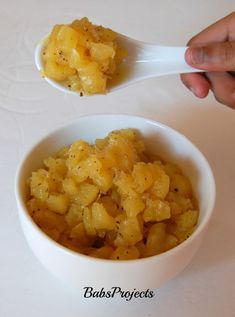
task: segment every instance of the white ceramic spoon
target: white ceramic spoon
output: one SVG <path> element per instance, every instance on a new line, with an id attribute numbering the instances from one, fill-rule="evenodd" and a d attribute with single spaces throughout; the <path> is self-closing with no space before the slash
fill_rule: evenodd
<path id="1" fill-rule="evenodd" d="M 137 82 L 148 78 L 165 75 L 194 72 L 198 72 L 201 71 L 192 67 L 187 64 L 184 57 L 187 47 L 179 47 L 161 46 L 142 42 L 132 39 L 118 33 L 117 39 L 121 46 L 125 48 L 128 53 L 128 55 L 119 67 L 117 74 L 109 83 L 108 88 L 108 92 L 123 88 Z M 37 68 L 41 71 L 43 68 L 42 58 L 41 58 L 45 40 L 42 40 L 37 46 L 35 52 L 35 61 Z M 67 93 L 78 94 L 77 92 L 73 92 L 68 88 L 64 86 L 59 82 L 48 78 L 45 78 L 48 83 L 60 90 Z"/>

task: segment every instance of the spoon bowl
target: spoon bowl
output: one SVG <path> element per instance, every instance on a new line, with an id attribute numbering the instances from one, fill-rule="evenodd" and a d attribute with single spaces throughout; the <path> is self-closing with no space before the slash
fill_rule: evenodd
<path id="1" fill-rule="evenodd" d="M 201 71 L 187 64 L 184 57 L 187 47 L 163 46 L 143 42 L 133 39 L 121 34 L 117 33 L 117 40 L 122 47 L 127 51 L 128 55 L 118 67 L 116 74 L 113 77 L 108 83 L 108 92 L 114 91 L 118 89 L 124 88 L 139 81 L 150 78 L 160 76 L 174 74 L 198 72 Z M 35 52 L 35 63 L 39 71 L 43 71 L 43 66 L 42 53 L 45 47 L 45 44 L 47 37 L 44 37 L 36 47 Z M 72 91 L 68 88 L 58 81 L 45 77 L 44 77 L 47 82 L 55 88 L 65 93 L 77 94 L 80 92 Z"/>

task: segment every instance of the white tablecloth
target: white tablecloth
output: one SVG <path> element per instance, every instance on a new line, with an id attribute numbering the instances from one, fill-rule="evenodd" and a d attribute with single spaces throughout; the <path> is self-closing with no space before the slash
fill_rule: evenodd
<path id="1" fill-rule="evenodd" d="M 0 317 L 7 317 L 57 317 L 68 316 L 73 317 L 84 316 L 152 316 L 229 317 L 234 316 L 235 306 L 235 252 L 234 243 L 235 221 L 235 148 L 234 144 L 235 130 L 235 111 L 221 105 L 216 102 L 212 95 L 203 100 L 196 99 L 182 84 L 178 76 L 166 76 L 148 80 L 106 96 L 80 97 L 64 94 L 50 87 L 39 75 L 35 67 L 33 54 L 36 42 L 50 30 L 53 24 L 60 22 L 69 22 L 77 17 L 88 16 L 91 20 L 143 41 L 169 45 L 183 45 L 196 33 L 216 20 L 234 10 L 234 1 L 207 0 L 148 1 L 124 0 L 115 1 L 101 0 L 72 0 L 68 1 L 28 0 L 0 0 L 0 15 L 0 203 Z M 16 168 L 21 156 L 39 137 L 70 119 L 86 114 L 103 112 L 136 114 L 160 121 L 182 132 L 198 146 L 208 159 L 214 171 L 217 187 L 217 198 L 215 212 L 207 235 L 200 249 L 188 267 L 180 275 L 156 291 L 152 299 L 119 300 L 85 299 L 77 292 L 64 285 L 45 270 L 34 256 L 27 245 L 20 227 L 13 190 Z"/>

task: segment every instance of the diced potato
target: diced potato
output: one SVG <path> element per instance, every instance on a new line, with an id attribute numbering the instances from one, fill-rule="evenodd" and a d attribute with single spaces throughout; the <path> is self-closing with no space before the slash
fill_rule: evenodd
<path id="1" fill-rule="evenodd" d="M 47 198 L 46 203 L 48 208 L 52 211 L 59 214 L 64 214 L 67 212 L 69 205 L 69 199 L 67 195 L 65 194 L 52 194 Z"/>
<path id="2" fill-rule="evenodd" d="M 76 70 L 71 68 L 68 66 L 63 64 L 59 64 L 55 61 L 51 60 L 48 60 L 44 68 L 44 75 L 57 81 L 63 81 L 67 79 L 69 77 L 75 74 L 76 74 Z"/>
<path id="3" fill-rule="evenodd" d="M 198 211 L 196 210 L 188 210 L 182 214 L 178 216 L 177 215 L 176 221 L 177 227 L 181 230 L 186 230 L 195 226 L 197 222 L 198 218 Z"/>
<path id="4" fill-rule="evenodd" d="M 151 191 L 154 195 L 160 199 L 165 199 L 166 196 L 169 191 L 170 184 L 170 180 L 168 175 L 165 172 L 161 166 L 157 163 L 152 163 L 154 164 L 149 164 L 149 166 L 151 169 L 153 176 L 154 182 L 153 180 L 153 185 L 151 189 Z"/>
<path id="5" fill-rule="evenodd" d="M 146 207 L 144 211 L 143 217 L 145 222 L 154 221 L 162 221 L 170 218 L 171 216 L 170 205 L 168 202 L 157 199 L 156 200 L 148 199 L 146 201 Z"/>
<path id="6" fill-rule="evenodd" d="M 96 185 L 83 182 L 84 183 L 79 184 L 78 187 L 78 191 L 75 198 L 75 202 L 83 206 L 87 206 L 91 204 L 96 198 L 99 192 L 99 188 Z"/>
<path id="7" fill-rule="evenodd" d="M 140 225 L 137 218 L 135 217 L 130 218 L 124 217 L 122 217 L 117 227 L 117 236 L 114 242 L 116 246 L 127 246 L 125 247 L 133 246 L 143 238 Z"/>
<path id="8" fill-rule="evenodd" d="M 115 32 L 108 28 L 105 28 L 101 26 L 97 26 L 96 25 L 95 30 L 98 36 L 98 39 L 103 42 L 112 42 L 116 39 L 116 35 L 117 36 Z"/>
<path id="9" fill-rule="evenodd" d="M 175 235 L 167 234 L 165 240 L 163 250 L 164 248 L 164 252 L 165 251 L 169 250 L 178 245 L 179 241 L 178 241 L 177 237 L 173 236 Z"/>
<path id="10" fill-rule="evenodd" d="M 165 173 L 166 171 L 166 173 L 171 179 L 174 175 L 175 174 L 181 174 L 181 170 L 180 169 L 176 164 L 171 163 L 167 163 L 163 166 Z"/>
<path id="11" fill-rule="evenodd" d="M 99 62 L 100 61 L 105 60 L 110 58 L 113 59 L 115 55 L 115 50 L 111 42 L 111 45 L 100 43 L 91 43 L 90 46 L 90 52 L 91 58 L 95 61 Z"/>
<path id="12" fill-rule="evenodd" d="M 46 209 L 46 205 L 45 202 L 40 199 L 35 198 L 31 198 L 27 203 L 27 208 L 30 214 L 33 216 L 33 214 L 37 211 L 43 210 Z"/>
<path id="13" fill-rule="evenodd" d="M 59 49 L 63 50 L 62 51 L 70 53 L 72 49 L 75 49 L 77 45 L 78 41 L 78 33 L 72 28 L 68 26 L 64 25 L 62 25 L 57 34 L 57 38 Z"/>
<path id="14" fill-rule="evenodd" d="M 87 18 L 83 18 L 80 20 L 75 20 L 71 23 L 71 27 L 78 32 L 79 35 L 78 40 L 78 44 L 83 47 L 86 47 L 87 45 L 95 40 L 94 35 L 95 37 L 95 32 L 93 32 L 94 27 L 91 23 Z"/>
<path id="15" fill-rule="evenodd" d="M 51 33 L 49 37 L 45 43 L 46 47 L 46 49 L 44 49 L 42 57 L 43 57 L 44 62 L 47 62 L 47 60 L 56 61 L 57 57 L 58 57 L 57 52 L 57 35 L 61 27 L 61 25 L 58 25 L 58 24 L 54 26 Z"/>
<path id="16" fill-rule="evenodd" d="M 37 172 L 33 172 L 31 177 L 30 186 L 31 195 L 39 199 L 44 200 L 48 198 L 50 192 L 54 191 L 56 188 L 56 184 L 50 176 L 50 175 L 47 171 L 43 169 L 39 169 Z"/>
<path id="17" fill-rule="evenodd" d="M 124 133 L 122 133 L 113 132 L 109 134 L 109 151 L 111 151 L 116 157 L 116 165 L 122 170 L 126 172 L 130 172 L 132 170 L 133 164 L 137 162 L 138 161 L 138 157 L 137 152 L 133 144 L 130 140 L 129 137 L 128 139 Z"/>
<path id="18" fill-rule="evenodd" d="M 73 167 L 68 171 L 68 176 L 72 178 L 76 183 L 80 183 L 84 181 L 88 178 L 89 174 L 89 167 L 86 160 L 84 160 L 80 162 L 75 166 Z"/>
<path id="19" fill-rule="evenodd" d="M 82 89 L 88 94 L 105 93 L 106 89 L 106 84 L 107 78 L 105 74 L 100 71 L 99 65 L 97 62 L 93 61 L 94 62 L 87 63 L 78 68 L 78 70 L 81 82 Z"/>
<path id="20" fill-rule="evenodd" d="M 71 178 L 65 178 L 63 181 L 62 185 L 63 187 L 64 192 L 70 196 L 71 197 L 73 197 L 77 195 L 78 193 L 78 189 L 77 185 L 73 179 Z"/>
<path id="21" fill-rule="evenodd" d="M 77 166 L 78 163 L 86 158 L 87 158 L 91 151 L 91 149 L 88 143 L 82 140 L 78 140 L 71 145 L 68 152 L 68 158 L 66 161 L 66 163 L 69 169 L 71 169 Z"/>
<path id="22" fill-rule="evenodd" d="M 171 214 L 174 218 L 174 216 L 179 214 L 182 213 L 182 209 L 181 207 L 177 202 L 173 201 L 169 203 L 170 207 Z"/>
<path id="23" fill-rule="evenodd" d="M 62 216 L 51 211 L 46 209 L 42 210 L 38 210 L 33 214 L 33 218 L 34 220 L 38 225 L 38 226 L 46 231 L 47 230 L 56 230 L 60 233 L 62 233 L 67 227 L 66 223 L 63 217 Z"/>
<path id="24" fill-rule="evenodd" d="M 72 68 L 78 69 L 81 68 L 84 63 L 85 60 L 86 62 L 87 57 L 86 52 L 87 54 L 87 49 L 85 47 L 79 46 L 78 47 L 71 50 L 69 62 L 69 66 Z M 74 79 L 79 79 L 76 75 Z"/>
<path id="25" fill-rule="evenodd" d="M 116 224 L 115 219 L 107 213 L 107 212 L 102 204 L 98 203 L 93 203 L 92 208 L 92 223 L 93 227 L 97 230 L 101 229 L 112 230 L 115 228 Z"/>
<path id="26" fill-rule="evenodd" d="M 192 200 L 190 198 L 186 198 L 175 192 L 169 192 L 166 198 L 166 200 L 170 202 L 170 203 L 174 203 L 178 205 L 177 206 L 179 212 L 175 212 L 177 213 L 175 214 L 184 212 L 190 209 L 194 209 L 194 205 Z"/>
<path id="27" fill-rule="evenodd" d="M 165 225 L 162 223 L 156 223 L 150 228 L 149 233 L 147 239 L 145 250 L 145 256 L 150 256 L 158 254 L 162 252 L 163 250 L 164 242 L 166 238 L 166 236 Z"/>
<path id="28" fill-rule="evenodd" d="M 184 175 L 180 174 L 174 174 L 172 178 L 170 186 L 170 190 L 176 192 L 180 195 L 184 197 L 188 198 L 192 196 L 192 192 L 191 185 L 189 181 Z"/>
<path id="29" fill-rule="evenodd" d="M 134 197 L 138 196 L 137 192 L 134 189 L 134 184 L 132 176 L 129 174 L 124 173 L 126 172 L 120 171 L 122 172 L 117 174 L 115 179 L 114 180 L 114 185 L 118 186 L 117 187 L 117 190 L 121 197 L 125 197 L 129 196 L 130 197 Z"/>
<path id="30" fill-rule="evenodd" d="M 50 157 L 44 160 L 44 165 L 48 168 L 50 172 L 54 174 L 54 173 L 58 173 L 59 175 L 64 176 L 66 174 L 67 170 L 65 162 L 65 160 L 60 158 L 54 158 Z"/>
<path id="31" fill-rule="evenodd" d="M 80 245 L 87 246 L 89 243 L 89 239 L 86 233 L 86 231 L 83 222 L 78 223 L 76 226 L 71 229 L 70 233 L 70 237 L 73 238 L 78 239 Z"/>
<path id="32" fill-rule="evenodd" d="M 150 169 L 148 164 L 142 163 L 144 162 L 140 162 L 136 164 L 135 163 L 132 174 L 134 185 L 135 190 L 140 193 L 142 193 L 151 187 L 151 186 L 153 182 L 153 177 Z"/>
<path id="33" fill-rule="evenodd" d="M 145 206 L 145 205 L 141 197 L 139 196 L 134 197 L 130 196 L 128 196 L 123 199 L 121 204 L 124 210 L 125 210 L 128 217 L 133 217 L 137 216 L 140 212 L 144 210 Z"/>
<path id="34" fill-rule="evenodd" d="M 102 193 L 105 193 L 111 188 L 112 184 L 113 176 L 112 171 L 109 170 L 102 167 L 102 164 L 98 157 L 94 155 L 91 155 L 86 161 L 88 173 L 88 175 L 98 187 Z"/>
<path id="35" fill-rule="evenodd" d="M 83 217 L 83 221 L 86 232 L 88 236 L 94 236 L 96 235 L 96 231 L 93 225 L 92 216 L 92 212 L 90 208 L 86 207 L 84 208 Z"/>
<path id="36" fill-rule="evenodd" d="M 118 213 L 119 212 L 117 203 L 109 196 L 102 196 L 99 200 L 98 202 L 102 204 L 107 212 L 109 212 L 107 213 L 113 217 L 116 217 Z"/>
<path id="37" fill-rule="evenodd" d="M 79 223 L 83 221 L 83 208 L 80 206 L 76 204 L 71 204 L 68 211 L 65 215 L 65 220 L 70 227 L 74 227 L 75 226 Z"/>

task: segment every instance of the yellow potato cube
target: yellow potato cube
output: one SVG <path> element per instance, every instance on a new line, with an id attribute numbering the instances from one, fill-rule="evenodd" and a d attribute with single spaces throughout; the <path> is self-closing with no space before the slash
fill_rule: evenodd
<path id="1" fill-rule="evenodd" d="M 144 210 L 145 206 L 145 205 L 141 197 L 139 196 L 134 197 L 130 196 L 128 196 L 123 199 L 121 204 L 124 209 L 125 210 L 128 217 L 133 217 L 137 216 L 140 212 Z"/>
<path id="2" fill-rule="evenodd" d="M 105 209 L 108 213 L 110 215 L 113 217 L 116 217 L 119 212 L 117 203 L 109 196 L 101 196 L 99 200 L 97 201 L 100 203 L 104 206 Z"/>
<path id="3" fill-rule="evenodd" d="M 58 57 L 57 52 L 57 35 L 61 27 L 61 25 L 58 25 L 58 24 L 54 26 L 51 33 L 49 37 L 46 41 L 45 43 L 46 47 L 46 50 L 45 48 L 42 56 L 45 62 L 50 59 L 50 60 L 55 61 L 56 61 L 57 57 Z"/>
<path id="4" fill-rule="evenodd" d="M 182 230 L 186 230 L 195 226 L 197 222 L 198 218 L 198 214 L 199 214 L 197 210 L 189 210 L 185 212 L 176 217 L 176 224 L 178 228 L 178 229 Z"/>
<path id="5" fill-rule="evenodd" d="M 87 57 L 87 49 L 84 47 L 77 46 L 77 48 L 72 49 L 70 54 L 69 65 L 72 68 L 78 69 L 82 67 L 84 65 L 84 61 L 88 60 Z"/>
<path id="6" fill-rule="evenodd" d="M 173 174 L 181 174 L 181 170 L 180 169 L 176 164 L 171 163 L 167 163 L 163 165 L 163 168 L 167 175 L 171 178 L 175 175 Z"/>
<path id="7" fill-rule="evenodd" d="M 62 183 L 63 188 L 64 192 L 70 196 L 71 197 L 73 197 L 77 195 L 78 193 L 78 189 L 77 185 L 73 179 L 71 178 L 65 178 Z"/>
<path id="8" fill-rule="evenodd" d="M 83 221 L 86 232 L 88 236 L 94 236 L 96 235 L 96 231 L 93 225 L 92 218 L 92 213 L 90 208 L 86 207 L 85 206 L 83 213 Z"/>
<path id="9" fill-rule="evenodd" d="M 144 211 L 143 217 L 145 222 L 154 221 L 162 221 L 170 218 L 171 216 L 170 206 L 168 202 L 157 199 L 156 200 L 148 199 L 146 201 L 146 207 Z"/>
<path id="10" fill-rule="evenodd" d="M 117 236 L 114 242 L 116 246 L 126 246 L 126 247 L 135 245 L 136 243 L 140 241 L 143 237 L 140 225 L 138 219 L 135 217 L 129 218 L 125 217 L 121 217 L 121 219 L 117 221 Z"/>
<path id="11" fill-rule="evenodd" d="M 114 185 L 118 186 L 117 187 L 117 192 L 122 196 L 120 197 L 125 197 L 129 196 L 130 197 L 134 197 L 138 196 L 137 192 L 134 189 L 134 184 L 132 176 L 129 174 L 124 173 L 126 172 L 121 171 L 121 172 L 117 174 L 115 179 L 114 180 Z"/>
<path id="12" fill-rule="evenodd" d="M 40 199 L 35 198 L 31 198 L 27 203 L 27 208 L 32 217 L 36 210 L 37 211 L 38 211 L 46 209 L 46 205 L 45 202 Z"/>
<path id="13" fill-rule="evenodd" d="M 108 28 L 105 28 L 101 26 L 96 26 L 95 29 L 96 32 L 100 41 L 105 42 L 112 42 L 116 39 L 116 35 L 117 36 L 115 32 Z"/>
<path id="14" fill-rule="evenodd" d="M 67 212 L 69 205 L 69 199 L 67 195 L 65 194 L 52 194 L 47 198 L 46 203 L 48 208 L 52 211 L 59 214 L 64 214 Z"/>
<path id="15" fill-rule="evenodd" d="M 171 181 L 170 186 L 170 190 L 175 192 L 182 196 L 187 198 L 191 198 L 192 194 L 192 192 L 191 185 L 189 181 L 184 175 L 178 174 L 174 174 Z"/>
<path id="16" fill-rule="evenodd" d="M 82 140 L 78 140 L 71 145 L 68 152 L 68 158 L 66 161 L 66 163 L 69 169 L 76 168 L 78 163 L 86 158 L 87 158 L 91 151 L 90 145 L 86 142 Z"/>
<path id="17" fill-rule="evenodd" d="M 88 159 L 85 161 L 85 165 L 84 168 L 88 170 L 87 171 L 88 175 L 92 180 L 98 187 L 102 193 L 106 193 L 111 187 L 112 185 L 113 175 L 111 170 L 103 168 L 102 164 L 98 157 L 95 155 L 90 155 Z"/>
<path id="18" fill-rule="evenodd" d="M 150 228 L 149 233 L 147 237 L 147 240 L 145 248 L 145 256 L 152 256 L 161 253 L 163 250 L 164 242 L 166 238 L 165 224 L 161 223 L 156 223 Z"/>
<path id="19" fill-rule="evenodd" d="M 34 221 L 38 224 L 38 226 L 44 230 L 51 230 L 55 229 L 56 230 L 60 233 L 62 233 L 67 227 L 66 223 L 64 219 L 61 215 L 57 214 L 52 211 L 46 209 L 44 210 L 36 210 L 33 216 Z"/>
<path id="20" fill-rule="evenodd" d="M 153 177 L 150 169 L 148 164 L 141 162 L 134 164 L 134 170 L 133 168 L 132 174 L 134 185 L 135 190 L 139 193 L 142 193 L 150 188 L 153 182 Z"/>
<path id="21" fill-rule="evenodd" d="M 163 250 L 166 251 L 178 245 L 179 241 L 178 241 L 177 237 L 174 237 L 176 236 L 170 234 L 166 234 L 166 236 L 164 244 Z"/>
<path id="22" fill-rule="evenodd" d="M 90 46 L 90 53 L 91 57 L 93 60 L 98 62 L 104 60 L 111 58 L 111 59 L 114 58 L 115 54 L 115 49 L 114 49 L 112 44 L 106 45 L 108 44 L 98 43 L 91 43 Z"/>
<path id="23" fill-rule="evenodd" d="M 68 77 L 73 75 L 76 74 L 76 70 L 69 67 L 69 66 L 61 64 L 59 64 L 55 61 L 51 60 L 48 60 L 45 65 L 44 70 L 44 74 L 45 76 L 55 80 L 58 81 L 63 81 L 67 79 Z"/>
<path id="24" fill-rule="evenodd" d="M 72 28 L 66 25 L 62 25 L 57 34 L 57 38 L 59 49 L 65 52 L 66 52 L 70 53 L 72 49 L 76 48 L 78 41 L 78 33 Z"/>
<path id="25" fill-rule="evenodd" d="M 100 70 L 98 63 L 94 61 L 93 60 L 92 62 L 85 64 L 78 68 L 79 75 L 81 82 L 82 89 L 88 94 L 103 93 L 106 91 L 106 87 L 107 77 Z"/>
<path id="26" fill-rule="evenodd" d="M 86 233 L 86 231 L 83 222 L 78 223 L 76 226 L 71 229 L 70 233 L 70 237 L 73 238 L 77 239 L 79 241 L 79 245 L 83 246 L 87 246 L 89 244 L 90 240 Z"/>
<path id="27" fill-rule="evenodd" d="M 157 163 L 152 163 L 154 164 L 149 164 L 149 166 L 153 174 L 154 181 L 152 186 L 151 191 L 154 195 L 160 199 L 165 199 L 166 196 L 169 191 L 170 185 L 170 181 L 169 177 L 165 172 L 163 168 Z"/>
<path id="28" fill-rule="evenodd" d="M 98 203 L 94 203 L 93 202 L 91 211 L 92 213 L 92 223 L 93 227 L 97 230 L 103 229 L 108 230 L 112 230 L 115 228 L 116 224 L 115 219 L 107 213 L 107 212 L 102 204 Z"/>
<path id="29" fill-rule="evenodd" d="M 74 201 L 82 206 L 87 206 L 89 205 L 96 199 L 99 192 L 99 188 L 96 185 L 87 183 L 83 182 L 85 183 L 80 183 L 78 186 L 78 191 L 75 197 Z"/>
<path id="30" fill-rule="evenodd" d="M 71 204 L 68 211 L 65 215 L 65 220 L 70 227 L 74 227 L 75 226 L 79 223 L 83 221 L 83 208 L 80 206 L 76 204 Z"/>
<path id="31" fill-rule="evenodd" d="M 67 170 L 66 166 L 65 161 L 64 159 L 58 158 L 49 157 L 43 161 L 45 166 L 48 168 L 49 172 L 53 173 L 57 173 L 62 176 L 64 176 L 66 174 Z"/>
<path id="32" fill-rule="evenodd" d="M 45 200 L 48 198 L 50 192 L 56 189 L 56 184 L 50 176 L 50 175 L 46 170 L 40 169 L 36 172 L 33 172 L 31 178 L 30 183 L 30 187 L 31 195 L 38 199 Z"/>

